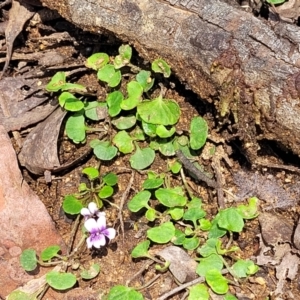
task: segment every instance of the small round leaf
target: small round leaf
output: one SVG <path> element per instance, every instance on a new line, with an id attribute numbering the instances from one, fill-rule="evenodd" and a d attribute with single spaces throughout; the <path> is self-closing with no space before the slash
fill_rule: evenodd
<path id="1" fill-rule="evenodd" d="M 31 249 L 27 249 L 23 251 L 20 257 L 20 263 L 23 269 L 27 271 L 33 271 L 37 266 L 37 259 L 35 250 Z"/>
<path id="2" fill-rule="evenodd" d="M 56 245 L 52 245 L 54 246 L 50 246 L 46 248 L 46 249 L 42 251 L 41 255 L 41 259 L 44 261 L 48 261 L 50 260 L 57 255 L 57 254 L 60 250 L 60 246 Z"/>
<path id="3" fill-rule="evenodd" d="M 175 234 L 175 228 L 172 222 L 167 222 L 157 227 L 152 228 L 147 231 L 147 237 L 154 242 L 161 244 L 169 242 L 174 236 Z"/>
<path id="4" fill-rule="evenodd" d="M 52 271 L 46 274 L 46 280 L 49 285 L 53 288 L 59 290 L 65 290 L 70 288 L 74 286 L 77 280 L 75 275 L 74 275 L 70 273 L 61 273 L 56 271 Z"/>

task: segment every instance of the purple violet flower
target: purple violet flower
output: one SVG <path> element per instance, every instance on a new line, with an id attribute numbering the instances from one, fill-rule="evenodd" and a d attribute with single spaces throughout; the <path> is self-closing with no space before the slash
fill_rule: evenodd
<path id="1" fill-rule="evenodd" d="M 101 213 L 101 214 L 97 220 L 91 218 L 85 221 L 84 225 L 87 230 L 90 234 L 86 241 L 87 241 L 87 247 L 90 248 L 94 247 L 99 249 L 100 247 L 105 245 L 106 243 L 106 237 L 110 240 L 116 237 L 116 230 L 113 228 L 106 228 L 106 220 L 105 213 Z"/>
<path id="2" fill-rule="evenodd" d="M 98 208 L 96 203 L 95 202 L 91 202 L 88 204 L 88 208 L 82 208 L 80 213 L 83 215 L 85 220 L 86 220 L 93 217 L 99 217 L 104 214 L 105 217 L 105 213 L 104 212 L 100 212 Z"/>

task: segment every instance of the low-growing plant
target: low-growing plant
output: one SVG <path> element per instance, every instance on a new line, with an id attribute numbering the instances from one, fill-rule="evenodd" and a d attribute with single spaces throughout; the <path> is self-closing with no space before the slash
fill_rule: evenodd
<path id="1" fill-rule="evenodd" d="M 79 214 L 82 209 L 90 202 L 95 202 L 98 208 L 102 208 L 103 202 L 108 202 L 113 205 L 115 205 L 108 200 L 114 193 L 114 187 L 118 181 L 118 177 L 113 173 L 108 173 L 102 176 L 101 177 L 97 168 L 91 167 L 87 167 L 82 170 L 82 173 L 87 176 L 88 183 L 81 183 L 78 188 L 78 193 L 73 194 L 65 196 L 63 202 L 63 208 L 66 214 L 76 215 Z"/>
<path id="2" fill-rule="evenodd" d="M 82 207 L 79 211 L 84 218 L 84 224 L 81 238 L 77 245 L 69 252 L 65 255 L 60 254 L 61 250 L 61 246 L 55 245 L 49 246 L 41 252 L 39 259 L 34 249 L 27 249 L 23 251 L 20 257 L 20 264 L 25 271 L 31 272 L 36 270 L 38 266 L 45 267 L 51 267 L 55 266 L 54 269 L 46 273 L 44 280 L 39 280 L 31 290 L 26 292 L 21 289 L 17 289 L 10 294 L 8 300 L 35 299 L 40 299 L 49 286 L 54 289 L 60 291 L 68 290 L 74 286 L 79 278 L 86 280 L 90 280 L 98 276 L 100 272 L 100 265 L 97 263 L 91 263 L 87 268 L 81 264 L 80 259 L 83 246 L 85 241 L 89 249 L 94 248 L 98 249 L 106 245 L 107 241 L 115 238 L 116 232 L 114 228 L 107 228 L 106 223 L 106 218 L 105 213 L 100 211 L 95 202 L 89 202 L 88 207 Z M 96 169 L 90 168 L 84 170 L 91 180 L 96 179 Z M 79 223 L 75 223 L 73 228 L 77 229 Z M 75 205 L 69 205 L 74 209 Z"/>
<path id="3" fill-rule="evenodd" d="M 241 205 L 220 210 L 218 214 L 211 220 L 206 219 L 206 213 L 203 209 L 201 199 L 195 197 L 189 200 L 183 194 L 183 190 L 179 187 L 172 189 L 157 188 L 154 194 L 157 201 L 165 207 L 163 213 L 157 211 L 148 204 L 152 194 L 147 190 L 144 190 L 135 195 L 128 204 L 129 209 L 134 213 L 142 209 L 146 209 L 145 215 L 149 222 L 159 218 L 159 225 L 147 230 L 147 236 L 148 240 L 141 242 L 133 249 L 131 254 L 133 258 L 146 258 L 155 259 L 149 254 L 150 242 L 159 244 L 172 243 L 177 246 L 181 246 L 187 250 L 195 250 L 200 255 L 199 262 L 196 272 L 199 276 L 203 276 L 207 284 L 197 288 L 194 286 L 188 299 L 194 299 L 192 295 L 200 288 L 206 296 L 200 299 L 209 299 L 208 286 L 214 293 L 224 295 L 228 293 L 230 281 L 222 273 L 223 268 L 231 274 L 235 281 L 255 274 L 258 270 L 258 266 L 254 264 L 251 260 L 244 260 L 235 255 L 240 249 L 236 246 L 232 245 L 232 232 L 241 233 L 244 227 L 244 220 L 256 218 L 258 214 L 257 209 L 258 199 L 254 197 L 249 199 L 248 205 Z M 226 233 L 229 237 L 229 241 L 224 248 L 222 238 Z M 164 221 L 166 214 L 170 216 L 170 221 Z M 226 257 L 230 257 L 230 263 L 226 261 Z"/>
<path id="4" fill-rule="evenodd" d="M 180 118 L 180 107 L 175 100 L 165 98 L 163 85 L 158 96 L 150 97 L 157 79 L 170 77 L 170 66 L 162 59 L 156 59 L 148 70 L 143 70 L 131 63 L 132 50 L 129 45 L 124 45 L 119 48 L 119 54 L 113 58 L 104 53 L 95 53 L 87 59 L 86 66 L 96 72 L 100 83 L 107 87 L 106 99 L 97 99 L 87 94 L 87 88 L 79 84 L 67 82 L 65 72 L 56 73 L 46 87 L 47 91 L 57 94 L 60 106 L 69 112 L 65 130 L 69 138 L 75 143 L 85 143 L 90 132 L 105 131 L 101 138 L 91 140 L 90 145 L 95 156 L 101 161 L 110 161 L 121 155 L 127 156 L 131 169 L 142 170 L 151 167 L 158 152 L 165 158 L 167 171 L 159 174 L 151 170 L 147 170 L 147 177 L 143 182 L 141 187 L 127 204 L 131 213 L 144 212 L 146 219 L 154 225 L 147 232 L 147 239 L 136 246 L 131 253 L 132 258 L 148 258 L 158 262 L 149 250 L 151 245 L 171 243 L 197 255 L 198 266 L 196 272 L 205 282 L 189 287 L 189 300 L 198 299 L 209 299 L 209 292 L 221 295 L 227 300 L 237 299 L 228 292 L 230 283 L 228 272 L 235 281 L 255 274 L 258 268 L 252 261 L 239 258 L 239 248 L 233 244 L 233 233 L 241 233 L 247 220 L 257 217 L 257 197 L 250 198 L 248 204 L 219 210 L 216 216 L 208 217 L 202 199 L 193 195 L 185 182 L 181 161 L 177 160 L 178 152 L 197 169 L 202 170 L 205 178 L 205 172 L 196 159 L 200 149 L 205 145 L 208 133 L 208 126 L 204 118 L 198 116 L 191 118 L 188 130 L 183 132 L 177 128 Z M 37 266 L 57 266 L 47 274 L 44 286 L 48 285 L 57 290 L 65 290 L 74 286 L 78 278 L 89 279 L 95 278 L 100 273 L 100 265 L 93 264 L 80 272 L 80 251 L 85 241 L 88 249 L 98 249 L 115 237 L 116 231 L 112 228 L 107 228 L 105 214 L 102 210 L 105 202 L 120 209 L 111 199 L 119 178 L 113 173 L 102 174 L 97 167 L 86 167 L 81 171 L 86 180 L 80 184 L 76 193 L 65 196 L 62 205 L 64 212 L 77 217 L 72 231 L 74 236 L 81 218 L 84 220 L 81 241 L 66 255 L 60 254 L 60 246 L 50 246 L 42 252 L 39 259 L 33 249 L 25 250 L 21 257 L 21 265 L 27 271 L 33 271 Z M 117 285 L 110 290 L 107 296 L 108 300 L 131 299 L 143 299 L 142 294 L 129 286 Z M 159 263 L 156 268 L 161 272 L 168 269 L 170 262 Z M 10 300 L 16 300 L 19 294 L 24 292 L 17 290 L 10 295 Z M 182 184 L 171 185 L 171 177 L 177 177 L 176 183 L 182 180 Z M 41 288 L 32 297 L 41 294 Z M 224 236 L 228 237 L 226 246 Z"/>

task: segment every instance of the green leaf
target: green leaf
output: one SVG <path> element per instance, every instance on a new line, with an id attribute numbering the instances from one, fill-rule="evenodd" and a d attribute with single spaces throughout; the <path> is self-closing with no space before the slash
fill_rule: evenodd
<path id="1" fill-rule="evenodd" d="M 189 293 L 188 300 L 209 300 L 209 293 L 207 287 L 203 284 L 197 284 L 189 288 Z"/>
<path id="2" fill-rule="evenodd" d="M 128 206 L 129 210 L 133 212 L 137 212 L 138 211 L 144 207 L 148 208 L 149 207 L 148 202 L 150 200 L 151 194 L 149 191 L 141 191 L 138 193 L 129 201 Z"/>
<path id="3" fill-rule="evenodd" d="M 107 64 L 102 68 L 98 70 L 97 75 L 98 79 L 107 83 L 109 87 L 115 87 L 120 83 L 121 79 L 121 73 L 120 71 L 116 71 L 113 65 Z"/>
<path id="4" fill-rule="evenodd" d="M 140 149 L 137 144 L 136 146 L 136 150 L 134 154 L 131 157 L 129 161 L 132 168 L 137 170 L 141 170 L 146 168 L 150 166 L 153 162 L 155 158 L 155 151 L 154 151 L 150 148 L 146 148 Z"/>
<path id="5" fill-rule="evenodd" d="M 216 238 L 211 238 L 207 240 L 205 244 L 198 249 L 198 251 L 203 257 L 207 257 L 211 255 L 212 254 L 217 254 L 216 245 L 217 245 L 218 239 Z"/>
<path id="6" fill-rule="evenodd" d="M 114 191 L 112 187 L 110 186 L 104 185 L 106 186 L 103 186 L 98 194 L 99 197 L 103 199 L 110 198 L 108 197 L 112 196 Z"/>
<path id="7" fill-rule="evenodd" d="M 147 240 L 140 243 L 132 250 L 131 255 L 134 258 L 144 257 L 148 257 L 148 250 L 150 245 L 150 241 L 148 240 Z"/>
<path id="8" fill-rule="evenodd" d="M 80 273 L 80 275 L 83 279 L 88 280 L 92 279 L 98 276 L 98 275 L 100 271 L 100 265 L 96 263 L 92 265 L 91 265 L 89 269 L 87 270 L 82 270 Z"/>
<path id="9" fill-rule="evenodd" d="M 203 258 L 200 259 L 200 262 L 197 267 L 196 272 L 199 276 L 206 276 L 207 272 L 212 269 L 217 269 L 215 270 L 221 271 L 223 267 L 223 261 L 221 257 L 219 255 L 215 254 L 211 254 L 210 256 Z"/>
<path id="10" fill-rule="evenodd" d="M 52 245 L 54 246 L 50 246 L 46 248 L 46 249 L 42 251 L 41 255 L 41 259 L 44 261 L 48 261 L 52 259 L 52 258 L 56 256 L 61 249 L 60 250 L 60 246 L 56 245 Z"/>
<path id="11" fill-rule="evenodd" d="M 94 140 L 95 142 L 92 141 L 91 144 L 90 144 L 93 149 L 94 153 L 98 159 L 106 161 L 108 161 L 112 159 L 117 155 L 118 149 L 114 146 L 109 143 L 111 142 L 105 141 Z"/>
<path id="12" fill-rule="evenodd" d="M 152 62 L 152 66 L 151 66 L 153 71 L 157 73 L 162 73 L 165 78 L 166 76 L 166 78 L 170 76 L 171 72 L 170 66 L 162 59 L 157 59 Z"/>
<path id="13" fill-rule="evenodd" d="M 183 247 L 187 250 L 194 250 L 198 247 L 200 243 L 200 239 L 198 237 L 194 237 L 188 238 L 186 237 L 183 242 Z"/>
<path id="14" fill-rule="evenodd" d="M 119 285 L 112 287 L 108 294 L 107 299 L 108 300 L 142 300 L 144 299 L 141 293 L 140 293 L 136 291 L 132 288 L 127 287 L 120 285 Z"/>
<path id="15" fill-rule="evenodd" d="M 244 278 L 254 274 L 259 270 L 258 266 L 254 264 L 254 262 L 250 260 L 239 260 L 232 265 L 233 272 L 234 270 L 234 275 L 238 277 L 239 278 Z"/>
<path id="16" fill-rule="evenodd" d="M 169 161 L 168 166 L 172 173 L 174 174 L 178 174 L 180 171 L 182 167 L 181 163 L 180 163 L 176 160 L 172 162 L 170 162 Z"/>
<path id="17" fill-rule="evenodd" d="M 156 218 L 156 211 L 154 209 L 150 208 L 146 211 L 145 215 L 146 219 L 151 222 L 153 222 Z"/>
<path id="18" fill-rule="evenodd" d="M 125 131 L 121 131 L 117 133 L 113 139 L 113 143 L 118 147 L 119 151 L 125 154 L 131 153 L 134 149 L 134 147 L 132 139 L 129 134 Z"/>
<path id="19" fill-rule="evenodd" d="M 128 64 L 130 61 L 132 54 L 132 48 L 128 45 L 122 45 L 119 47 L 119 51 L 120 55 L 117 55 L 114 60 L 114 65 L 116 69 L 118 69 Z"/>
<path id="20" fill-rule="evenodd" d="M 186 197 L 179 194 L 178 195 L 178 190 L 175 189 L 161 188 L 157 190 L 156 189 L 155 194 L 156 198 L 160 201 L 159 202 L 168 207 L 183 206 L 186 204 L 187 200 L 187 198 Z"/>
<path id="21" fill-rule="evenodd" d="M 165 156 L 174 156 L 175 154 L 175 149 L 172 141 L 168 141 L 167 139 L 156 139 L 157 147 L 160 152 Z M 153 146 L 153 142 L 152 143 L 151 141 L 150 146 Z"/>
<path id="22" fill-rule="evenodd" d="M 60 90 L 66 83 L 66 76 L 65 72 L 57 72 L 51 79 L 49 83 L 46 86 L 46 90 L 50 92 L 55 92 Z"/>
<path id="23" fill-rule="evenodd" d="M 167 243 L 168 242 L 174 237 L 175 233 L 175 228 L 172 222 L 166 222 L 161 225 L 157 227 L 152 228 L 148 230 L 147 231 L 147 237 L 154 242 L 161 244 Z"/>
<path id="24" fill-rule="evenodd" d="M 160 96 L 157 98 L 152 100 L 146 101 L 141 102 L 137 107 L 137 111 L 140 116 L 144 122 L 149 123 L 160 125 L 173 125 L 177 123 L 179 119 L 180 115 L 180 108 L 176 101 L 168 99 L 164 99 Z"/>
<path id="25" fill-rule="evenodd" d="M 46 280 L 49 285 L 53 288 L 59 290 L 65 290 L 70 288 L 74 286 L 77 280 L 75 275 L 74 275 L 70 273 L 62 273 L 55 271 L 51 271 L 46 274 Z"/>
<path id="26" fill-rule="evenodd" d="M 107 174 L 102 178 L 104 183 L 109 186 L 113 186 L 117 184 L 118 180 L 118 178 L 116 174 L 112 173 L 109 173 Z"/>
<path id="27" fill-rule="evenodd" d="M 205 277 L 206 277 L 206 281 L 207 283 L 216 294 L 223 294 L 227 293 L 228 289 L 228 282 L 226 278 L 222 276 L 221 272 L 220 271 L 215 269 L 210 269 L 212 270 L 208 270 Z"/>
<path id="28" fill-rule="evenodd" d="M 66 195 L 64 198 L 62 207 L 65 212 L 69 214 L 76 214 L 80 213 L 80 212 L 83 207 L 82 203 L 76 198 L 72 195 Z"/>
<path id="29" fill-rule="evenodd" d="M 108 112 L 111 117 L 115 117 L 116 116 L 120 113 L 121 109 L 121 106 L 120 106 L 124 98 L 122 93 L 119 91 L 115 91 L 113 92 L 108 94 L 106 101 L 109 107 Z"/>
<path id="30" fill-rule="evenodd" d="M 220 214 L 219 212 L 213 220 L 212 219 L 211 225 L 211 229 L 209 231 L 208 237 L 211 238 L 218 238 L 224 236 L 226 234 L 227 230 L 219 227 L 218 222 L 220 218 Z"/>
<path id="31" fill-rule="evenodd" d="M 86 67 L 91 68 L 96 71 L 104 67 L 109 61 L 109 56 L 105 53 L 95 53 L 88 58 L 86 62 Z"/>
<path id="32" fill-rule="evenodd" d="M 37 262 L 36 251 L 32 249 L 27 249 L 23 251 L 20 257 L 20 263 L 22 267 L 24 270 L 29 272 L 35 270 L 37 266 Z"/>
<path id="33" fill-rule="evenodd" d="M 197 150 L 201 148 L 205 143 L 207 138 L 208 132 L 208 126 L 205 120 L 202 118 L 198 116 L 193 118 L 190 125 L 190 145 L 193 150 Z"/>
<path id="34" fill-rule="evenodd" d="M 84 107 L 84 106 L 83 102 L 78 99 L 72 94 L 68 92 L 64 92 L 58 97 L 60 106 L 65 108 L 68 111 L 79 111 L 83 109 Z"/>
<path id="35" fill-rule="evenodd" d="M 99 177 L 99 172 L 96 168 L 92 167 L 87 167 L 83 169 L 82 172 L 84 174 L 88 176 L 89 180 L 92 180 L 90 181 L 94 180 Z"/>
<path id="36" fill-rule="evenodd" d="M 131 134 L 130 134 L 133 140 L 143 141 L 145 140 L 145 136 L 143 130 L 139 127 L 141 126 L 135 126 L 135 127 L 131 132 Z"/>
<path id="37" fill-rule="evenodd" d="M 163 183 L 164 182 L 163 178 L 154 178 L 152 179 L 146 179 L 143 183 L 142 187 L 144 188 L 142 189 L 155 189 L 161 186 Z"/>
<path id="38" fill-rule="evenodd" d="M 248 200 L 248 205 L 238 205 L 236 209 L 238 213 L 242 216 L 243 219 L 252 219 L 257 217 L 259 213 L 258 212 L 258 202 L 259 202 L 258 198 L 254 197 L 253 197 Z"/>
<path id="39" fill-rule="evenodd" d="M 287 1 L 285 0 L 265 0 L 269 3 L 275 5 L 281 4 Z"/>
<path id="40" fill-rule="evenodd" d="M 85 141 L 86 136 L 86 132 L 85 119 L 83 115 L 83 111 L 80 111 L 70 116 L 67 120 L 65 129 L 68 136 L 75 143 L 79 143 Z"/>
<path id="41" fill-rule="evenodd" d="M 175 127 L 172 126 L 169 131 L 164 125 L 157 125 L 156 132 L 157 135 L 161 138 L 168 138 L 170 137 L 176 132 Z"/>
<path id="42" fill-rule="evenodd" d="M 156 135 L 156 129 L 157 125 L 148 123 L 143 121 L 142 122 L 142 126 L 143 130 L 145 133 L 146 134 L 151 137 L 155 137 Z"/>
<path id="43" fill-rule="evenodd" d="M 202 200 L 200 198 L 194 197 L 191 199 L 192 200 L 188 202 L 187 205 L 188 208 L 195 208 L 200 209 L 202 205 Z"/>
<path id="44" fill-rule="evenodd" d="M 173 241 L 171 242 L 175 245 L 182 245 L 184 240 L 185 240 L 185 235 L 181 230 L 177 229 L 175 229 L 175 234 L 171 241 Z"/>
<path id="45" fill-rule="evenodd" d="M 132 81 L 127 84 L 127 88 L 128 98 L 123 100 L 120 106 L 124 110 L 130 110 L 134 108 L 140 103 L 142 94 L 143 94 L 143 89 L 141 85 L 136 81 Z"/>
<path id="46" fill-rule="evenodd" d="M 224 300 L 238 300 L 238 298 L 237 298 L 233 295 L 228 293 L 224 296 Z M 267 300 L 267 298 L 265 299 Z"/>
<path id="47" fill-rule="evenodd" d="M 112 123 L 117 129 L 122 130 L 128 129 L 132 127 L 136 124 L 136 117 L 133 115 L 130 115 L 126 116 L 120 116 L 119 118 L 112 120 Z"/>
<path id="48" fill-rule="evenodd" d="M 67 90 L 71 91 L 75 93 L 83 93 L 81 92 L 85 93 L 87 92 L 86 88 L 82 85 L 74 83 L 70 83 L 66 82 L 61 88 L 62 91 L 66 91 Z"/>
<path id="49" fill-rule="evenodd" d="M 208 231 L 210 230 L 212 226 L 210 221 L 206 219 L 202 219 L 199 221 L 200 225 L 199 223 L 199 228 L 204 231 Z"/>
<path id="50" fill-rule="evenodd" d="M 242 231 L 244 226 L 244 222 L 242 217 L 235 208 L 231 207 L 224 210 L 222 210 L 219 212 L 220 216 L 218 221 L 218 225 L 219 227 L 227 230 L 233 232 L 240 232 Z"/>
<path id="51" fill-rule="evenodd" d="M 15 290 L 13 291 L 7 296 L 6 300 L 37 300 L 36 295 L 29 294 L 21 291 L 19 290 Z"/>
<path id="52" fill-rule="evenodd" d="M 182 217 L 184 213 L 184 209 L 181 207 L 171 207 L 173 208 L 169 208 L 166 212 L 171 215 L 172 219 L 175 220 L 180 220 Z"/>
<path id="53" fill-rule="evenodd" d="M 149 91 L 152 87 L 154 83 L 154 79 L 151 78 L 151 72 L 149 71 L 142 70 L 136 75 L 136 79 L 138 83 L 139 82 L 143 88 L 144 92 L 145 92 Z"/>
<path id="54" fill-rule="evenodd" d="M 95 121 L 104 120 L 107 116 L 108 109 L 107 108 L 107 104 L 103 102 L 93 101 L 91 102 L 89 102 L 85 103 L 84 109 L 85 111 L 85 116 L 91 120 Z"/>
<path id="55" fill-rule="evenodd" d="M 195 228 L 197 225 L 197 220 L 204 218 L 206 216 L 206 212 L 202 209 L 198 207 L 199 208 L 193 207 L 191 208 L 190 208 L 184 213 L 183 218 L 184 220 L 188 220 L 193 222 Z"/>

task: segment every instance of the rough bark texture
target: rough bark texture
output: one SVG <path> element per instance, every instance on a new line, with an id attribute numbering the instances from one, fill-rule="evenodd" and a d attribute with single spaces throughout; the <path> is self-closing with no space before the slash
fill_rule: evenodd
<path id="1" fill-rule="evenodd" d="M 251 160 L 255 161 L 258 139 L 277 140 L 300 156 L 300 107 L 299 103 L 300 85 L 300 55 L 299 50 L 300 32 L 298 27 L 280 22 L 271 26 L 266 20 L 259 20 L 250 14 L 232 7 L 217 0 L 124 0 L 119 1 L 103 0 L 42 0 L 43 4 L 58 11 L 62 16 L 82 28 L 97 32 L 105 30 L 115 33 L 120 38 L 133 44 L 143 57 L 149 60 L 159 57 L 166 59 L 182 82 L 207 101 L 214 102 L 218 110 L 220 120 L 225 122 L 230 115 L 234 117 L 235 125 L 233 129 L 241 138 Z"/>

